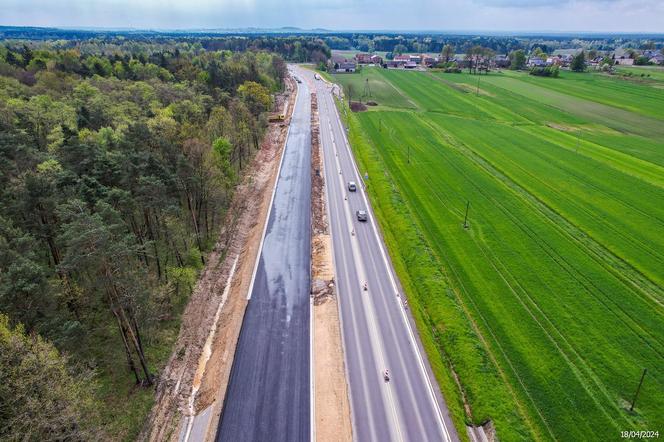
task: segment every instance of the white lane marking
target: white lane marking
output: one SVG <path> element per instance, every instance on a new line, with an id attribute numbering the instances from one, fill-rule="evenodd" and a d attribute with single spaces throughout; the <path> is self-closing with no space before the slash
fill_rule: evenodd
<path id="1" fill-rule="evenodd" d="M 382 370 L 379 366 L 385 368 L 385 353 L 383 348 L 383 344 L 376 321 L 376 314 L 371 300 L 371 296 L 368 291 L 365 293 L 361 291 L 362 280 L 366 281 L 366 271 L 360 256 L 357 236 L 351 237 L 351 249 L 360 279 L 358 282 L 358 288 L 361 292 L 362 305 L 363 305 L 368 321 L 370 336 L 370 340 L 373 341 L 372 350 L 375 359 L 381 364 L 375 368 L 379 377 Z M 385 401 L 390 407 L 393 420 L 390 423 L 390 429 L 392 433 L 396 430 L 396 440 L 402 441 L 403 437 L 401 429 L 401 413 L 397 411 L 397 406 L 396 402 L 392 396 L 392 392 L 388 383 L 384 383 L 387 388 L 381 389 L 381 393 L 384 397 Z M 346 223 L 349 228 L 348 231 L 353 230 L 352 214 L 347 200 L 346 204 L 342 203 L 346 217 Z M 344 189 L 343 175 L 339 174 L 338 179 L 341 188 Z M 335 157 L 337 168 L 341 171 L 341 165 L 338 156 Z M 333 149 L 336 150 L 336 144 L 334 140 L 332 142 Z"/>
<path id="2" fill-rule="evenodd" d="M 400 304 L 399 310 L 408 331 L 409 338 L 417 356 L 418 363 L 421 372 L 427 383 L 429 396 L 437 412 L 438 423 L 443 430 L 447 441 L 452 441 L 441 410 L 435 397 L 434 388 L 426 370 L 420 350 L 415 340 L 413 332 L 404 310 Z M 374 220 L 372 210 L 365 194 L 364 189 L 361 189 L 361 195 L 366 205 L 373 232 L 376 237 L 379 248 L 393 288 L 396 294 L 398 290 L 392 268 L 387 258 L 381 239 L 378 234 L 377 226 Z M 358 178 L 362 177 L 356 164 L 344 129 L 340 122 L 340 116 L 335 104 L 333 107 L 337 117 L 337 121 L 341 127 L 340 130 L 344 139 L 344 143 Z"/>
<path id="3" fill-rule="evenodd" d="M 336 283 L 337 299 L 337 308 L 339 317 L 342 349 L 343 349 L 345 380 L 349 394 L 349 401 L 351 416 L 352 428 L 357 428 L 356 416 L 354 410 L 353 391 L 350 387 L 349 382 L 350 377 L 349 372 L 349 367 L 348 354 L 346 346 L 346 339 L 351 343 L 351 337 L 347 336 L 346 330 L 344 326 L 344 319 L 343 310 L 341 304 L 342 293 L 338 271 L 340 268 L 337 258 L 337 251 L 335 250 L 334 241 L 330 241 L 330 246 L 334 264 L 334 279 Z M 323 157 L 323 173 L 326 179 L 325 187 L 326 205 L 326 210 L 329 221 L 330 233 L 332 237 L 334 230 L 338 229 L 341 235 L 341 228 L 337 227 L 338 219 L 330 216 L 332 212 L 332 201 L 329 194 L 330 190 L 330 186 L 327 179 L 328 169 L 325 163 L 333 160 L 325 154 L 325 146 L 328 145 L 327 138 L 322 136 L 323 132 L 321 130 L 321 154 Z M 369 427 L 372 440 L 375 440 L 374 429 L 375 424 L 371 413 L 368 413 Z M 348 303 L 349 307 L 350 319 L 357 330 L 355 314 L 352 307 L 352 303 Z M 360 348 L 359 339 L 356 333 L 351 333 L 352 338 L 359 354 Z M 360 366 L 360 378 L 364 377 L 365 373 L 363 360 L 359 357 L 358 362 Z M 365 397 L 368 397 L 366 390 L 366 384 L 362 382 Z M 347 273 L 345 273 L 345 282 L 350 286 Z M 327 136 L 331 135 L 331 128 L 328 115 L 328 125 L 330 129 Z M 340 247 L 338 252 L 344 255 L 344 248 Z M 319 111 L 319 119 L 323 116 Z M 338 204 L 334 206 L 338 210 L 339 206 Z"/>
<path id="4" fill-rule="evenodd" d="M 358 361 L 360 368 L 359 378 L 360 376 L 361 388 L 364 393 L 365 403 L 369 404 L 368 385 L 365 379 L 368 375 L 363 358 L 359 356 Z M 330 130 L 323 139 L 325 146 L 332 150 L 336 157 L 338 157 L 333 147 L 333 136 L 329 119 L 329 115 L 326 114 Z M 343 301 L 348 307 L 351 321 L 355 330 L 359 329 L 357 322 L 354 303 L 350 299 L 347 303 Z M 346 331 L 343 325 L 343 317 L 341 305 L 343 296 L 341 291 L 338 291 L 339 299 L 338 307 L 340 314 L 341 331 L 343 339 L 342 342 L 345 348 Z M 337 229 L 340 237 L 345 234 L 340 226 L 343 215 L 330 218 L 332 229 Z M 370 440 L 377 440 L 373 413 L 367 413 L 369 424 Z M 330 184 L 334 181 L 329 180 L 326 186 L 326 194 L 328 197 L 329 207 L 332 208 L 332 201 L 329 197 L 329 189 L 335 189 L 335 193 L 339 190 Z M 359 354 L 361 347 L 359 341 L 359 337 L 357 333 L 351 333 L 352 339 Z M 342 247 L 339 250 L 342 263 L 347 267 L 348 261 L 345 256 L 347 252 L 346 248 Z M 333 257 L 335 264 L 335 277 L 337 281 L 342 281 L 338 278 L 337 269 L 341 269 L 335 251 Z M 349 292 L 352 285 L 349 279 L 349 272 L 344 272 L 344 281 L 348 287 Z M 344 351 L 344 357 L 346 361 L 346 370 L 347 380 L 350 379 L 348 365 L 348 353 Z M 333 205 L 337 212 L 344 212 L 343 203 L 340 202 Z M 353 391 L 349 385 L 349 390 L 351 397 L 351 413 L 355 405 L 352 399 Z M 351 416 L 355 429 L 357 429 L 357 423 L 355 414 L 353 412 Z M 331 157 L 323 156 L 329 161 L 335 161 Z M 323 102 L 327 108 L 327 103 Z M 332 144 L 327 140 L 332 140 Z M 365 408 L 370 409 L 369 405 Z M 339 240 L 343 243 L 343 239 Z"/>
<path id="5" fill-rule="evenodd" d="M 310 438 L 311 442 L 316 441 L 315 418 L 315 389 L 314 366 L 314 339 L 313 316 L 313 297 L 310 296 L 309 310 L 310 316 L 309 327 L 310 325 Z M 311 283 L 311 276 L 310 281 Z"/>
<path id="6" fill-rule="evenodd" d="M 296 95 L 295 102 L 291 116 L 291 120 L 288 127 L 284 145 L 281 155 L 279 166 L 275 180 L 269 205 L 267 214 L 263 228 L 261 239 L 252 274 L 251 281 L 247 296 L 247 300 L 250 300 L 252 295 L 257 270 L 262 252 L 265 239 L 265 236 L 269 221 L 277 188 L 282 167 L 285 156 L 289 138 L 290 130 L 293 119 L 298 102 L 299 94 L 299 87 L 296 81 Z"/>
<path id="7" fill-rule="evenodd" d="M 394 345 L 398 346 L 403 335 L 399 335 L 393 319 L 390 302 L 394 302 L 396 299 L 397 308 L 400 308 L 400 302 L 395 293 L 387 292 L 378 297 L 387 313 L 386 322 L 387 320 L 387 330 L 384 332 L 391 332 L 395 339 Z M 409 398 L 414 406 L 417 406 L 418 402 L 414 391 L 412 382 L 405 382 L 405 387 Z M 404 353 L 400 350 L 396 352 L 396 361 L 401 364 L 405 375 L 408 371 Z M 426 434 L 424 424 L 420 413 L 414 413 L 419 434 Z M 374 254 L 369 253 L 368 257 L 375 268 L 379 268 L 379 264 L 375 258 Z M 378 278 L 378 284 L 382 287 L 383 282 L 382 278 Z M 367 243 L 371 240 L 367 237 L 371 235 L 365 231 Z"/>

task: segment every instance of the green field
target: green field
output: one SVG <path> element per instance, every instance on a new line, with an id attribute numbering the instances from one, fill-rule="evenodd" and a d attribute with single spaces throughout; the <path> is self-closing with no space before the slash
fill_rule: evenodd
<path id="1" fill-rule="evenodd" d="M 640 76 L 643 75 L 647 78 L 651 78 L 655 80 L 664 81 L 664 66 L 619 66 L 615 69 L 620 73 L 629 73 Z"/>
<path id="2" fill-rule="evenodd" d="M 362 84 L 368 77 L 373 97 L 379 105 L 367 112 L 347 114 L 351 142 L 361 169 L 369 173 L 368 189 L 399 276 L 409 296 L 422 338 L 457 425 L 493 420 L 500 440 L 618 440 L 621 430 L 664 430 L 664 121 L 664 82 L 636 83 L 600 74 L 563 74 L 558 80 L 511 73 L 478 76 L 367 69 L 361 74 L 336 75 L 337 82 Z M 633 413 L 628 409 L 644 367 L 648 372 Z M 470 203 L 468 229 L 463 228 L 466 203 Z"/>

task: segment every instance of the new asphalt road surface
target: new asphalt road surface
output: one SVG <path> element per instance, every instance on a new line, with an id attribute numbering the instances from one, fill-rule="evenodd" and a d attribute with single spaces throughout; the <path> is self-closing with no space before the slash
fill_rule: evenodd
<path id="1" fill-rule="evenodd" d="M 458 437 L 417 336 L 415 327 L 381 239 L 364 190 L 365 185 L 371 185 L 371 178 L 360 174 L 355 165 L 332 95 L 332 85 L 321 80 L 315 80 L 313 72 L 297 67 L 296 73 L 314 87 L 318 97 L 321 141 L 324 154 L 324 164 L 329 217 L 333 243 L 335 267 L 346 367 L 350 393 L 354 438 L 358 441 L 457 441 Z M 367 222 L 359 222 L 355 212 L 359 210 L 368 210 Z M 359 184 L 356 192 L 348 191 L 349 180 Z M 389 382 L 384 379 L 384 370 L 389 370 Z"/>
<path id="2" fill-rule="evenodd" d="M 218 441 L 305 441 L 310 439 L 310 200 L 311 185 L 310 166 L 311 144 L 310 117 L 310 94 L 306 84 L 300 84 L 262 247 L 235 355 L 217 436 Z"/>

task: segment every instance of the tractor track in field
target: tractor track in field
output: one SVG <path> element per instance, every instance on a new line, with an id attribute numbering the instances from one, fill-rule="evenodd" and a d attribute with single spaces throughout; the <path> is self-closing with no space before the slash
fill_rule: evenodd
<path id="1" fill-rule="evenodd" d="M 598 408 L 610 421 L 614 420 L 602 403 L 591 389 L 589 384 L 593 383 L 598 390 L 610 403 L 614 402 L 611 396 L 580 354 L 554 324 L 537 303 L 519 283 L 517 279 L 501 264 L 499 259 L 485 246 L 473 237 L 473 242 L 479 248 L 516 299 L 563 358 L 581 386 Z M 448 163 L 471 183 L 484 198 L 498 208 L 524 233 L 528 236 L 552 259 L 559 265 L 564 268 L 552 254 L 542 246 L 542 242 L 520 222 L 500 203 L 488 195 L 478 186 L 474 184 L 458 166 L 448 161 Z M 562 342 L 558 341 L 537 316 L 544 320 Z M 574 363 L 568 353 L 572 353 L 572 357 L 579 360 L 582 366 L 581 368 Z M 611 407 L 621 418 L 619 407 Z M 427 176 L 426 180 L 431 184 L 430 188 L 436 188 Z M 514 366 L 509 358 L 505 355 L 509 365 Z M 436 191 L 433 191 L 437 199 L 441 200 Z M 534 307 L 538 314 L 536 314 L 528 304 Z M 528 302 L 524 301 L 522 295 L 526 297 Z M 625 420 L 625 424 L 629 425 L 629 421 Z M 548 249 L 552 247 L 545 243 Z M 513 286 L 518 286 L 518 292 Z M 563 349 L 564 345 L 568 350 Z"/>
<path id="2" fill-rule="evenodd" d="M 612 423 L 615 417 L 602 405 L 602 401 L 597 398 L 597 394 L 601 394 L 611 403 L 615 402 L 604 386 L 580 354 L 553 323 L 549 317 L 545 314 L 539 305 L 518 282 L 517 278 L 513 276 L 485 246 L 473 238 L 473 241 L 482 252 L 513 295 L 562 357 L 574 375 L 580 385 L 597 407 Z M 475 307 L 479 315 L 498 346 L 517 379 L 524 389 L 526 394 L 542 419 L 546 422 L 533 400 L 524 383 L 520 378 L 514 365 L 498 341 L 483 314 Z M 479 187 L 475 186 L 478 191 L 509 217 L 509 212 L 499 203 L 485 194 Z M 522 226 L 514 218 L 510 217 L 515 224 L 538 245 L 543 248 L 538 239 L 524 230 Z M 610 409 L 617 412 L 617 416 L 622 419 L 626 425 L 631 425 L 624 415 L 621 415 L 619 407 L 615 406 Z M 473 304 L 472 299 L 459 276 L 455 272 L 456 279 Z M 578 359 L 582 367 L 574 363 L 572 359 Z M 455 166 L 451 165 L 464 176 L 466 175 Z M 546 253 L 560 265 L 552 255 L 545 250 Z M 552 332 L 559 336 L 560 342 L 553 336 Z M 598 391 L 593 392 L 592 383 Z M 522 295 L 526 297 L 527 301 L 523 300 Z M 523 295 L 517 294 L 519 290 Z M 429 178 L 424 178 L 429 182 Z M 514 286 L 518 286 L 518 291 Z M 533 307 L 537 312 L 533 312 Z M 543 324 L 543 320 L 548 325 Z M 440 200 L 439 196 L 435 196 Z M 513 281 L 513 285 L 509 280 Z"/>
<path id="3" fill-rule="evenodd" d="M 423 120 L 430 127 L 442 136 L 452 146 L 458 150 L 519 195 L 533 207 L 551 221 L 553 225 L 583 247 L 599 263 L 612 274 L 630 286 L 634 293 L 634 288 L 646 295 L 647 300 L 662 308 L 664 296 L 662 289 L 630 264 L 605 247 L 585 232 L 580 229 L 536 196 L 527 191 L 503 172 L 483 157 L 465 145 L 461 146 L 459 141 L 436 125 Z"/>
<path id="4" fill-rule="evenodd" d="M 664 220 L 645 211 L 627 201 L 621 199 L 620 202 L 631 209 L 632 211 L 640 214 L 645 217 L 657 222 L 662 227 L 664 227 Z M 584 180 L 574 171 L 559 161 L 556 161 L 557 167 L 576 179 L 580 183 L 584 183 Z M 594 184 L 588 182 L 583 185 L 592 189 L 596 192 L 612 199 L 617 197 Z M 555 191 L 552 186 L 546 183 L 529 172 L 522 167 L 517 165 L 521 169 L 535 179 Z M 529 134 L 549 144 L 556 145 L 556 143 L 535 134 Z M 639 246 L 646 248 L 650 251 L 649 247 L 639 241 Z M 550 155 L 543 155 L 549 160 L 555 161 L 556 159 L 551 157 Z M 509 160 L 514 164 L 516 164 L 513 160 Z M 653 257 L 658 258 L 655 254 Z"/>
<path id="5" fill-rule="evenodd" d="M 603 217 L 595 213 L 594 211 L 576 203 L 571 199 L 562 194 L 554 187 L 541 179 L 536 175 L 521 166 L 516 162 L 509 158 L 504 159 L 516 169 L 520 170 L 530 178 L 532 182 L 537 182 L 560 197 L 560 199 L 566 201 L 570 208 L 584 214 L 608 231 L 612 232 L 617 238 L 621 238 L 624 242 L 638 249 L 643 249 L 649 256 L 657 261 L 661 262 L 662 258 L 649 246 L 642 241 L 624 233 L 616 228 Z M 492 163 L 477 152 L 473 151 L 474 154 L 479 156 L 514 184 L 530 195 L 549 207 L 547 203 L 519 184 L 500 168 Z M 610 199 L 617 199 L 616 196 L 602 190 L 589 183 L 584 185 L 592 189 Z M 573 177 L 583 186 L 582 181 L 578 176 L 565 167 L 561 166 L 559 168 Z M 608 248 L 593 238 L 596 243 L 603 247 L 617 258 L 626 262 L 631 266 L 626 260 L 618 256 Z M 636 212 L 641 211 L 627 202 L 620 200 L 622 204 L 632 209 Z M 654 285 L 657 285 L 647 277 L 648 276 L 642 275 Z M 562 216 L 555 209 L 551 208 L 557 215 Z M 592 235 L 584 232 L 585 235 L 592 237 Z M 635 271 L 642 273 L 638 269 L 634 268 Z M 569 224 L 574 224 L 565 218 Z M 578 232 L 582 231 L 575 226 Z M 660 221 L 657 217 L 655 221 Z"/>
<path id="6" fill-rule="evenodd" d="M 468 188 L 481 201 L 477 228 L 473 228 L 467 245 L 477 259 L 466 258 L 462 239 L 436 243 L 427 240 L 442 263 L 441 269 L 457 302 L 507 388 L 505 398 L 513 397 L 516 411 L 523 416 L 525 427 L 537 439 L 557 438 L 567 415 L 547 407 L 552 403 L 540 395 L 546 392 L 556 397 L 554 386 L 539 383 L 531 371 L 537 357 L 520 356 L 521 345 L 542 345 L 542 351 L 564 375 L 559 401 L 586 409 L 597 422 L 606 422 L 602 431 L 608 434 L 639 424 L 640 416 L 625 413 L 625 396 L 622 373 L 614 371 L 622 367 L 649 366 L 664 357 L 664 337 L 658 327 L 664 315 L 664 293 L 657 269 L 664 257 L 658 254 L 656 233 L 664 224 L 657 207 L 658 190 L 656 170 L 648 169 L 639 174 L 639 165 L 619 156 L 613 165 L 611 156 L 601 153 L 607 169 L 594 174 L 594 162 L 569 163 L 558 157 L 556 148 L 565 148 L 562 136 L 549 141 L 544 131 L 534 131 L 544 124 L 537 121 L 517 130 L 533 137 L 533 143 L 546 142 L 547 149 L 528 151 L 526 144 L 511 147 L 507 154 L 492 146 L 490 138 L 466 136 L 482 128 L 470 122 L 479 119 L 465 113 L 457 135 L 454 124 L 434 115 L 455 115 L 443 108 L 453 106 L 479 107 L 490 101 L 454 98 L 447 102 L 426 97 L 427 89 L 395 75 L 388 82 L 404 79 L 403 90 L 419 94 L 420 111 L 408 111 L 421 125 L 410 126 L 407 134 L 413 141 L 409 147 L 408 163 L 414 153 L 415 176 L 405 168 L 404 130 L 399 129 L 399 115 L 378 115 L 388 122 L 382 133 L 373 115 L 362 120 L 367 142 L 372 146 L 395 190 L 409 196 L 403 201 L 428 239 L 453 233 L 453 226 L 435 221 L 437 215 L 463 218 L 463 210 L 455 205 Z M 510 335 L 511 322 L 497 321 L 501 308 L 517 311 L 528 324 Z M 524 273 L 509 263 L 509 257 L 519 253 L 542 264 Z M 496 308 L 477 291 L 483 287 L 504 295 L 505 301 Z M 572 328 L 586 330 L 583 322 L 598 321 L 580 336 L 567 329 L 567 318 L 582 311 Z M 486 121 L 510 127 L 501 108 L 496 108 Z M 442 140 L 450 149 L 439 169 L 435 150 L 439 147 Z M 619 357 L 604 353 L 604 347 L 618 355 L 629 355 L 634 350 L 635 363 L 622 363 Z M 528 170 L 517 160 L 525 151 L 537 167 Z M 548 171 L 561 182 L 560 188 L 541 178 Z M 487 212 L 499 219 L 504 217 L 508 227 L 494 226 Z M 499 239 L 500 235 L 521 237 L 522 245 Z M 594 429 L 591 422 L 577 425 L 579 434 Z M 495 128 L 497 141 L 509 144 L 508 137 Z M 594 196 L 614 203 L 604 206 L 590 197 Z M 475 278 L 473 272 L 485 270 L 489 276 Z M 640 233 L 640 223 L 656 229 Z M 627 183 L 621 187 L 604 186 L 604 183 Z M 416 189 L 420 187 L 430 189 L 428 197 Z M 646 199 L 644 207 L 638 206 L 638 195 Z M 633 236 L 624 233 L 632 227 L 636 230 Z M 571 187 L 570 194 L 564 194 L 565 184 Z M 454 178 L 442 177 L 443 170 Z M 474 269 L 466 272 L 465 263 Z M 577 157 L 564 157 L 573 162 Z"/>
<path id="7" fill-rule="evenodd" d="M 513 294 L 562 356 L 582 387 L 597 407 L 610 421 L 614 421 L 615 416 L 611 416 L 610 412 L 597 397 L 598 393 L 606 398 L 608 402 L 616 404 L 610 408 L 625 424 L 630 425 L 625 415 L 621 413 L 620 409 L 614 399 L 577 350 L 564 336 L 539 306 L 521 286 L 513 275 L 502 266 L 503 272 L 497 267 L 495 255 L 488 256 L 486 248 L 474 240 L 476 244 L 483 252 L 496 271 L 503 279 Z M 649 342 L 642 338 L 642 334 L 647 334 L 656 342 L 661 344 L 657 339 L 637 324 L 634 319 L 610 298 L 602 289 L 598 287 L 584 275 L 579 273 L 566 259 L 555 252 L 551 245 L 541 239 L 529 228 L 517 219 L 500 203 L 485 193 L 481 188 L 473 184 L 478 192 L 502 211 L 525 234 L 576 281 L 588 291 L 599 302 L 649 347 L 661 356 L 664 355 Z M 508 281 L 504 271 L 519 287 L 543 319 L 562 341 L 558 341 L 545 326 Z M 600 294 L 627 318 L 620 317 L 606 301 L 597 296 Z M 450 163 L 468 182 L 473 183 L 457 165 Z M 519 378 L 510 359 L 501 348 L 505 358 L 514 371 L 515 376 Z M 493 335 L 487 321 L 483 318 L 489 332 Z M 435 190 L 433 192 L 439 201 L 443 202 Z M 572 358 L 579 360 L 580 366 L 573 362 Z M 431 182 L 430 189 L 436 189 Z M 455 144 L 456 150 L 462 150 Z M 430 177 L 424 178 L 430 183 Z M 463 284 L 457 275 L 457 281 Z M 525 391 L 524 383 L 519 379 Z M 467 153 L 461 152 L 467 158 Z M 479 163 L 470 158 L 475 164 Z M 526 389 L 526 394 L 531 397 Z M 533 402 L 533 407 L 538 408 Z M 566 351 L 561 347 L 567 347 Z M 522 192 L 526 192 L 523 188 Z"/>
<path id="8" fill-rule="evenodd" d="M 613 266 L 609 265 L 603 260 L 603 256 L 596 256 L 595 249 L 587 248 L 582 241 L 576 241 L 580 237 L 587 238 L 599 249 L 604 251 L 608 258 L 619 260 L 629 267 L 629 264 L 623 261 L 586 234 L 580 231 L 572 232 L 560 226 L 567 224 L 573 229 L 578 229 L 565 218 L 511 179 L 501 171 L 481 156 L 465 145 L 461 146 L 457 140 L 453 139 L 452 146 L 520 196 L 548 220 L 559 232 L 575 241 L 588 256 L 594 257 L 595 262 L 624 282 L 621 273 L 615 271 Z M 648 346 L 664 358 L 663 348 L 664 344 L 647 330 L 638 325 L 634 318 L 620 306 L 600 288 L 583 276 L 585 283 L 569 270 L 572 269 L 578 272 L 565 258 L 556 254 L 565 264 L 566 271 L 580 284 L 611 312 L 628 328 L 633 332 Z M 659 349 L 653 347 L 651 343 L 643 339 L 645 334 L 658 344 Z M 640 292 L 625 284 L 626 288 L 632 293 L 644 299 Z M 622 317 L 616 314 L 615 310 L 607 305 L 607 300 L 627 318 Z M 646 279 L 656 293 L 658 289 L 650 280 Z M 541 243 L 537 236 L 528 234 L 537 243 Z M 650 297 L 646 299 L 653 301 L 660 306 L 658 299 Z M 632 285 L 643 291 L 643 288 L 632 281 Z M 601 293 L 605 301 L 597 297 L 597 293 Z M 511 214 L 503 208 L 500 208 L 511 218 Z M 433 129 L 440 134 L 440 129 Z M 548 211 L 553 216 L 548 216 Z M 590 290 L 590 284 L 594 290 Z M 548 242 L 547 247 L 551 248 Z M 641 275 L 636 269 L 637 274 Z"/>

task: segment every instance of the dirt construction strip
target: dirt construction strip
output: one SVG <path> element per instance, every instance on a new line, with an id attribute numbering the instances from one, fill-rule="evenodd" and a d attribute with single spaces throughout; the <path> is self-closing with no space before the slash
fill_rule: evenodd
<path id="1" fill-rule="evenodd" d="M 319 129 L 316 94 L 311 95 L 312 110 L 311 114 L 312 122 L 312 266 L 313 326 L 314 394 L 316 440 L 321 442 L 336 441 L 352 441 L 352 431 L 348 390 L 345 373 L 337 300 L 334 281 L 333 257 L 324 196 L 325 194 L 322 154 L 319 142 Z"/>
<path id="2" fill-rule="evenodd" d="M 182 318 L 180 332 L 172 355 L 159 378 L 154 406 L 139 439 L 152 441 L 201 440 L 214 440 L 244 313 L 247 303 L 247 295 L 271 198 L 286 137 L 290 114 L 284 123 L 270 123 L 259 152 L 255 156 L 236 191 L 217 244 L 209 256 L 207 264 L 199 279 Z M 289 77 L 285 94 L 277 99 L 279 107 L 288 99 L 288 111 L 292 112 L 295 98 L 293 82 Z"/>

